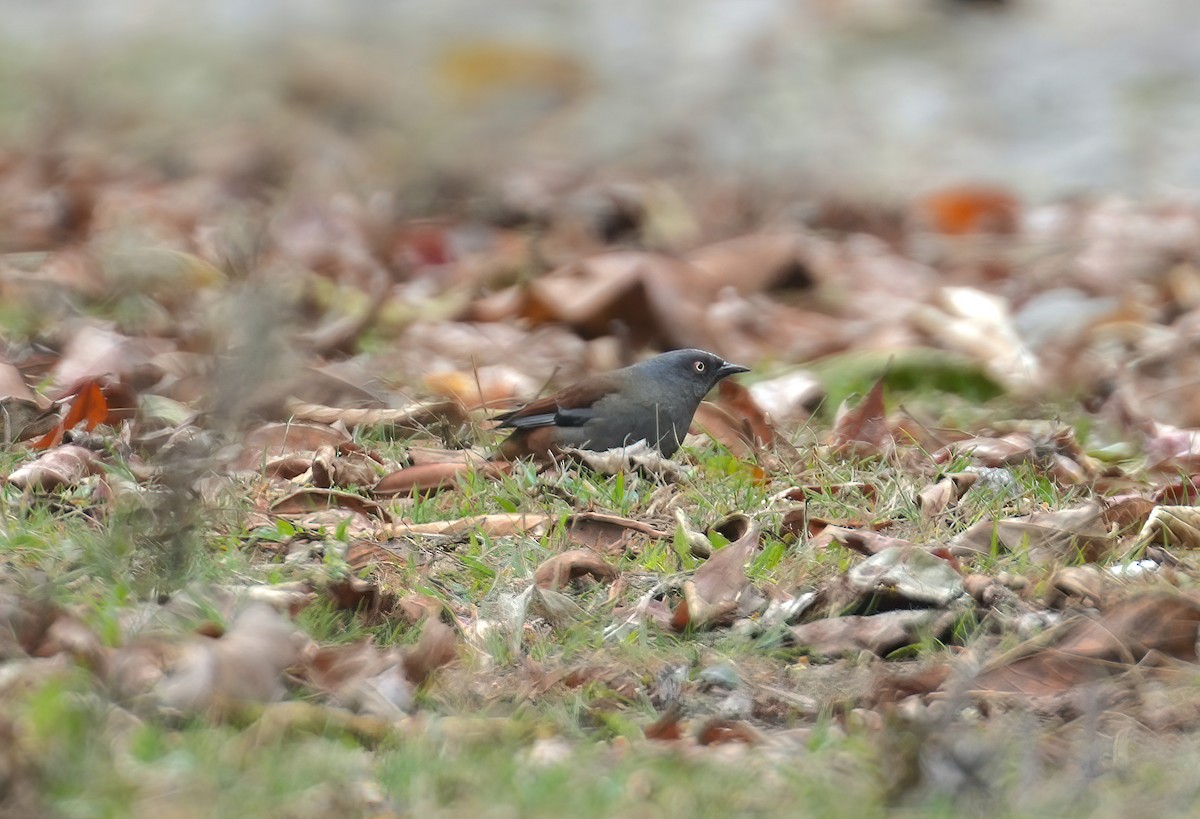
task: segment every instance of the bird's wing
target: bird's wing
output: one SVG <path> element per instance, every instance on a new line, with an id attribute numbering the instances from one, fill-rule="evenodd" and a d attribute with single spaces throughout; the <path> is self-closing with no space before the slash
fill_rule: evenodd
<path id="1" fill-rule="evenodd" d="M 602 374 L 582 381 L 557 393 L 534 401 L 516 410 L 496 416 L 501 428 L 527 429 L 551 425 L 569 427 L 581 426 L 594 417 L 593 407 L 599 401 L 613 392 L 617 385 L 610 374 Z"/>

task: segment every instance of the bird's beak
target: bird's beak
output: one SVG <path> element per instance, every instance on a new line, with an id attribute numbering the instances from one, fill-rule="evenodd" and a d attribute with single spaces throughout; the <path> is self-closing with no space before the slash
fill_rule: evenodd
<path id="1" fill-rule="evenodd" d="M 733 364 L 728 362 L 724 362 L 717 371 L 718 378 L 722 379 L 735 374 L 749 372 L 750 368 L 744 366 Z"/>

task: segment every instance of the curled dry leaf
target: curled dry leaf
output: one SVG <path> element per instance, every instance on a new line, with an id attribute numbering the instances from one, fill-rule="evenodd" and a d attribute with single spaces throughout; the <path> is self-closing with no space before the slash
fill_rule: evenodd
<path id="1" fill-rule="evenodd" d="M 978 474 L 973 472 L 959 472 L 946 475 L 931 486 L 924 489 L 919 493 L 916 500 L 923 519 L 929 520 L 939 517 L 953 504 L 960 500 L 979 478 Z"/>
<path id="2" fill-rule="evenodd" d="M 268 478 L 290 481 L 308 472 L 313 466 L 313 459 L 301 456 L 290 456 L 269 462 L 263 468 L 263 475 Z"/>
<path id="3" fill-rule="evenodd" d="M 657 449 L 652 447 L 643 439 L 629 446 L 601 451 L 596 451 L 567 448 L 562 453 L 602 475 L 614 475 L 639 471 L 647 475 L 671 482 L 682 480 L 686 476 L 683 467 L 677 462 L 663 456 Z"/>
<path id="4" fill-rule="evenodd" d="M 308 488 L 293 492 L 274 501 L 269 508 L 270 513 L 274 515 L 301 516 L 333 510 L 342 510 L 356 513 L 368 517 L 386 521 L 390 519 L 390 515 L 385 508 L 378 503 L 367 498 L 348 492 L 328 489 Z"/>
<path id="5" fill-rule="evenodd" d="M 482 515 L 418 524 L 395 524 L 388 529 L 391 537 L 404 537 L 426 535 L 433 535 L 457 537 L 475 533 L 494 538 L 521 535 L 539 535 L 544 533 L 559 517 L 541 513 L 497 513 L 499 514 Z"/>
<path id="6" fill-rule="evenodd" d="M 336 448 L 327 444 L 317 450 L 311 462 L 312 482 L 316 487 L 329 488 L 337 486 L 344 487 L 359 487 L 374 486 L 378 481 L 383 470 L 380 461 L 358 448 L 348 445 Z"/>
<path id="7" fill-rule="evenodd" d="M 695 284 L 708 297 L 727 287 L 744 294 L 787 288 L 800 290 L 813 288 L 816 284 L 816 273 L 807 258 L 814 240 L 802 234 L 755 234 L 726 240 L 701 247 L 683 257 L 701 275 L 692 277 Z"/>
<path id="8" fill-rule="evenodd" d="M 351 441 L 347 433 L 330 426 L 302 423 L 269 423 L 252 430 L 245 436 L 241 451 L 234 465 L 234 469 L 258 470 L 265 464 L 287 456 L 313 453 L 325 445 L 336 446 Z"/>
<path id="9" fill-rule="evenodd" d="M 60 422 L 31 446 L 36 450 L 42 450 L 55 446 L 61 442 L 66 432 L 82 424 L 85 430 L 90 432 L 100 424 L 111 421 L 108 401 L 99 379 L 91 378 L 73 386 L 68 392 L 66 397 L 67 411 Z M 131 403 L 137 403 L 135 397 Z"/>
<path id="10" fill-rule="evenodd" d="M 653 723 L 644 729 L 644 735 L 646 739 L 671 742 L 682 740 L 683 736 L 680 723 L 683 715 L 683 710 L 677 703 L 674 703 Z"/>
<path id="11" fill-rule="evenodd" d="M 893 548 L 921 548 L 911 542 L 890 536 L 868 529 L 852 529 L 839 526 L 826 526 L 821 534 L 831 542 L 835 543 L 867 556 L 876 555 Z"/>
<path id="12" fill-rule="evenodd" d="M 943 640 L 957 616 L 953 611 L 928 610 L 896 610 L 874 615 L 827 618 L 791 627 L 791 638 L 796 644 L 824 657 L 837 657 L 855 654 L 864 650 L 883 656 L 928 636 Z"/>
<path id="13" fill-rule="evenodd" d="M 426 374 L 422 380 L 432 392 L 452 398 L 466 410 L 475 410 L 503 406 L 523 395 L 529 395 L 538 391 L 540 384 L 525 374 L 507 365 L 480 366 L 471 372 L 448 371 Z"/>
<path id="14" fill-rule="evenodd" d="M 593 551 L 582 549 L 578 549 L 562 553 L 546 560 L 539 566 L 534 575 L 535 584 L 542 589 L 562 589 L 572 581 L 588 575 L 598 581 L 610 581 L 616 578 L 618 572 Z"/>
<path id="15" fill-rule="evenodd" d="M 337 704 L 356 712 L 391 719 L 401 716 L 412 707 L 413 684 L 405 673 L 402 656 L 395 650 L 381 651 L 367 639 L 344 645 L 321 647 L 305 659 L 300 669 L 309 685 L 328 696 Z"/>
<path id="16" fill-rule="evenodd" d="M 758 525 L 750 525 L 740 538 L 712 555 L 683 586 L 684 600 L 676 607 L 672 619 L 672 627 L 679 632 L 687 628 L 706 628 L 728 619 L 736 612 L 748 585 L 744 566 L 759 545 L 760 531 Z"/>
<path id="17" fill-rule="evenodd" d="M 0 398 L 0 443 L 9 444 L 44 435 L 51 432 L 58 424 L 58 416 L 42 408 L 38 402 L 12 396 Z"/>
<path id="18" fill-rule="evenodd" d="M 923 305 L 913 313 L 913 320 L 918 327 L 946 348 L 959 351 L 982 364 L 990 376 L 1018 394 L 1036 392 L 1043 383 L 1044 375 L 1039 360 L 1026 345 L 1014 325 L 1008 301 L 1000 296 L 970 287 L 944 287 L 937 293 L 936 304 Z"/>
<path id="19" fill-rule="evenodd" d="M 618 554 L 626 552 L 632 544 L 643 539 L 656 540 L 670 537 L 670 533 L 656 528 L 643 522 L 619 516 L 596 512 L 583 512 L 567 517 L 565 528 L 567 536 L 572 542 L 599 552 L 610 554 Z"/>
<path id="20" fill-rule="evenodd" d="M 340 423 L 351 430 L 359 427 L 384 428 L 397 431 L 420 432 L 445 426 L 459 428 L 469 420 L 464 406 L 458 400 L 416 403 L 398 409 L 382 408 L 353 408 L 331 407 L 289 399 L 284 408 L 296 421 L 314 422 L 320 424 Z"/>
<path id="21" fill-rule="evenodd" d="M 185 642 L 151 690 L 154 699 L 163 707 L 188 713 L 199 713 L 235 704 L 278 701 L 284 696 L 283 672 L 300 658 L 301 639 L 290 622 L 266 605 L 254 604 L 239 614 L 224 634 L 216 639 L 197 636 Z"/>
<path id="22" fill-rule="evenodd" d="M 457 641 L 455 630 L 434 617 L 426 620 L 417 644 L 405 654 L 403 662 L 408 679 L 417 685 L 423 684 L 435 670 L 453 661 L 456 657 Z"/>
<path id="23" fill-rule="evenodd" d="M 374 497 L 405 497 L 415 495 L 429 494 L 455 488 L 464 477 L 470 474 L 478 473 L 487 477 L 494 477 L 511 472 L 512 464 L 505 462 L 498 462 L 481 465 L 461 461 L 456 463 L 430 463 L 402 468 L 385 476 L 370 490 Z"/>
<path id="24" fill-rule="evenodd" d="M 825 390 L 818 378 L 809 370 L 799 370 L 758 382 L 749 387 L 750 393 L 758 407 L 777 424 L 800 425 L 819 407 L 825 396 Z"/>
<path id="25" fill-rule="evenodd" d="M 972 689 L 978 691 L 1012 693 L 1035 696 L 1060 694 L 1076 685 L 1125 671 L 1156 656 L 1189 662 L 1197 661 L 1197 637 L 1200 626 L 1200 602 L 1178 594 L 1157 592 L 1134 596 L 1113 605 L 1097 617 L 1079 616 L 1057 628 L 1049 635 L 1036 638 L 1013 650 L 989 665 L 973 680 Z"/>
<path id="26" fill-rule="evenodd" d="M 1056 570 L 1050 580 L 1051 588 L 1044 599 L 1047 605 L 1061 607 L 1064 598 L 1073 598 L 1090 607 L 1097 608 L 1104 608 L 1111 598 L 1121 587 L 1121 583 L 1111 574 L 1092 564 L 1077 566 L 1065 566 Z"/>
<path id="27" fill-rule="evenodd" d="M 1006 551 L 1028 550 L 1031 557 L 1040 562 L 1080 556 L 1086 561 L 1094 562 L 1112 553 L 1122 535 L 1139 527 L 1150 511 L 1142 504 L 1132 502 L 1108 506 L 1099 501 L 1090 501 L 1077 507 L 1000 520 L 982 520 L 954 538 L 949 547 L 952 554 L 959 556 L 974 554 L 990 554 L 994 546 Z"/>
<path id="28" fill-rule="evenodd" d="M 28 384 L 18 368 L 5 356 L 0 353 L 0 399 L 9 399 L 13 398 L 34 404 L 38 404 L 38 396 Z"/>
<path id="29" fill-rule="evenodd" d="M 743 721 L 720 718 L 713 718 L 704 723 L 697 732 L 696 740 L 699 745 L 706 746 L 734 742 L 755 745 L 763 742 L 763 735 L 749 724 Z"/>
<path id="30" fill-rule="evenodd" d="M 61 445 L 45 453 L 32 462 L 20 467 L 8 476 L 7 482 L 17 488 L 45 491 L 51 491 L 64 487 L 75 487 L 90 475 L 99 474 L 101 467 L 99 460 L 95 454 L 89 450 L 75 445 Z"/>
<path id="31" fill-rule="evenodd" d="M 133 375 L 138 368 L 147 364 L 155 354 L 166 352 L 169 348 L 164 342 L 130 338 L 108 327 L 92 323 L 78 325 L 52 371 L 53 382 L 58 386 L 64 387 L 111 375 L 122 377 Z"/>
<path id="32" fill-rule="evenodd" d="M 591 256 L 566 266 L 533 281 L 524 294 L 521 315 L 533 323 L 565 323 L 587 339 L 609 335 L 615 325 L 625 327 L 635 346 L 655 346 L 661 348 L 714 348 L 705 334 L 701 308 L 686 288 L 696 280 L 696 272 L 685 262 L 665 255 L 635 251 L 614 251 Z"/>
<path id="33" fill-rule="evenodd" d="M 853 408 L 846 401 L 838 410 L 829 442 L 834 452 L 840 455 L 854 455 L 866 457 L 882 455 L 891 439 L 887 425 L 884 398 L 884 383 L 886 375 L 881 375 L 864 398 Z"/>
<path id="34" fill-rule="evenodd" d="M 895 547 L 879 552 L 851 569 L 847 574 L 847 581 L 850 588 L 868 599 L 888 598 L 922 606 L 946 607 L 965 593 L 962 578 L 948 562 L 919 547 Z"/>
<path id="35" fill-rule="evenodd" d="M 1193 506 L 1158 506 L 1152 510 L 1134 541 L 1131 552 L 1137 554 L 1143 551 L 1146 547 L 1154 545 L 1192 550 L 1200 549 L 1200 510 Z"/>
<path id="36" fill-rule="evenodd" d="M 774 445 L 776 441 L 775 429 L 766 415 L 757 405 L 747 388 L 730 380 L 720 381 L 717 400 L 701 402 L 693 421 L 694 426 L 730 450 L 735 457 L 746 458 L 756 456 L 762 448 Z"/>

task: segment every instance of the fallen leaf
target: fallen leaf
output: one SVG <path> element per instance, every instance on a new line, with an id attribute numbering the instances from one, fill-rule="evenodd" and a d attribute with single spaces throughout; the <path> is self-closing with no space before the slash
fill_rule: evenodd
<path id="1" fill-rule="evenodd" d="M 757 525 L 753 525 L 738 539 L 713 554 L 683 586 L 684 599 L 675 609 L 671 626 L 679 632 L 689 627 L 699 629 L 709 627 L 726 619 L 735 612 L 748 584 L 744 566 L 759 545 L 760 531 Z"/>
<path id="2" fill-rule="evenodd" d="M 952 504 L 957 503 L 978 479 L 978 474 L 971 472 L 959 472 L 943 476 L 935 484 L 922 490 L 918 495 L 916 500 L 923 519 L 930 520 L 941 516 Z"/>
<path id="3" fill-rule="evenodd" d="M 572 581 L 588 575 L 598 581 L 614 580 L 617 575 L 617 570 L 605 562 L 593 551 L 578 549 L 556 555 L 543 562 L 535 572 L 534 579 L 537 586 L 544 589 L 562 589 Z"/>
<path id="4" fill-rule="evenodd" d="M 494 477 L 511 472 L 512 465 L 506 462 L 489 463 L 481 466 L 473 463 L 459 462 L 455 463 L 430 463 L 402 468 L 383 477 L 371 490 L 371 494 L 376 497 L 402 497 L 429 494 L 455 488 L 465 476 L 477 473 L 487 477 Z"/>
<path id="5" fill-rule="evenodd" d="M 375 501 L 350 492 L 328 489 L 308 488 L 298 490 L 276 500 L 269 507 L 270 513 L 274 515 L 302 516 L 312 512 L 321 512 L 331 510 L 344 510 L 354 512 L 368 517 L 386 521 L 390 519 L 390 515 L 385 508 Z"/>
<path id="6" fill-rule="evenodd" d="M 234 464 L 234 469 L 259 470 L 266 463 L 297 454 L 311 455 L 325 445 L 336 446 L 351 441 L 345 432 L 329 426 L 303 423 L 269 423 L 255 428 L 245 435 L 239 455 Z"/>
<path id="7" fill-rule="evenodd" d="M 524 535 L 539 536 L 558 520 L 557 516 L 541 513 L 498 513 L 417 524 L 394 524 L 389 528 L 390 537 L 406 537 L 428 535 L 459 537 L 475 533 L 493 538 Z"/>
<path id="8" fill-rule="evenodd" d="M 878 599 L 894 603 L 900 601 L 918 605 L 944 608 L 965 593 L 962 578 L 948 562 L 933 555 L 925 549 L 910 546 L 889 548 L 874 555 L 850 569 L 846 576 L 848 587 L 867 599 Z"/>
<path id="9" fill-rule="evenodd" d="M 1140 554 L 1146 547 L 1154 545 L 1192 550 L 1200 548 L 1200 510 L 1192 506 L 1157 506 L 1152 511 L 1139 532 L 1130 549 L 1131 554 Z"/>
<path id="10" fill-rule="evenodd" d="M 696 735 L 696 740 L 699 745 L 704 746 L 735 742 L 753 745 L 761 743 L 763 739 L 762 735 L 748 723 L 738 720 L 732 720 L 720 718 L 714 718 L 707 721 L 701 726 Z"/>
<path id="11" fill-rule="evenodd" d="M 566 535 L 572 542 L 599 552 L 610 554 L 620 554 L 626 552 L 632 544 L 640 540 L 660 540 L 671 536 L 670 532 L 660 530 L 646 523 L 628 518 L 597 512 L 583 512 L 568 516 L 565 526 Z"/>
<path id="12" fill-rule="evenodd" d="M 416 645 L 405 653 L 403 663 L 408 679 L 417 685 L 423 684 L 435 670 L 455 660 L 457 649 L 457 638 L 454 630 L 436 618 L 428 618 L 425 622 L 419 639 Z"/>
<path id="13" fill-rule="evenodd" d="M 898 649 L 916 642 L 926 636 L 941 639 L 945 637 L 957 616 L 954 612 L 928 609 L 924 610 L 896 610 L 873 615 L 836 617 L 819 620 L 791 627 L 791 638 L 794 643 L 820 656 L 832 658 L 855 654 L 865 650 L 880 656 L 885 656 Z"/>
<path id="14" fill-rule="evenodd" d="M 840 455 L 855 455 L 866 457 L 881 455 L 890 439 L 886 418 L 886 410 L 884 402 L 884 387 L 885 375 L 881 375 L 858 405 L 852 408 L 846 402 L 839 408 L 830 437 L 829 443 L 834 452 Z"/>
<path id="15" fill-rule="evenodd" d="M 839 526 L 828 526 L 823 529 L 822 535 L 830 541 L 868 556 L 875 555 L 894 548 L 920 548 L 911 542 L 890 536 L 868 529 L 851 529 Z"/>
<path id="16" fill-rule="evenodd" d="M 101 468 L 99 460 L 95 454 L 89 450 L 75 445 L 61 445 L 45 453 L 32 462 L 19 467 L 8 476 L 7 483 L 20 489 L 29 489 L 43 491 L 52 491 L 65 487 L 73 487 L 79 485 L 86 477 L 99 473 Z"/>
<path id="17" fill-rule="evenodd" d="M 805 234 L 755 234 L 726 240 L 701 247 L 687 254 L 684 259 L 702 274 L 696 278 L 695 284 L 706 295 L 714 294 L 723 288 L 730 287 L 743 294 L 780 289 L 809 290 L 816 286 L 816 275 L 814 269 L 805 259 L 813 242 Z"/>
<path id="18" fill-rule="evenodd" d="M 1059 560 L 1078 556 L 1093 563 L 1112 552 L 1122 534 L 1140 525 L 1140 521 L 1117 522 L 1121 514 L 1112 515 L 1101 501 L 1091 501 L 1076 507 L 999 520 L 983 519 L 954 538 L 949 545 L 951 553 L 957 556 L 976 554 L 991 554 L 994 548 L 1007 552 L 1027 551 L 1034 560 L 1042 561 Z"/>
<path id="19" fill-rule="evenodd" d="M 269 702 L 281 700 L 286 692 L 282 673 L 299 659 L 299 638 L 293 626 L 270 607 L 254 603 L 235 618 L 226 632 L 219 638 L 194 637 L 185 643 L 153 686 L 152 695 L 162 707 L 187 713 L 201 713 L 242 703 Z"/>
<path id="20" fill-rule="evenodd" d="M 1011 651 L 985 668 L 972 682 L 972 690 L 1040 696 L 1059 694 L 1077 685 L 1120 673 L 1157 656 L 1193 663 L 1197 661 L 1197 636 L 1200 625 L 1200 602 L 1172 593 L 1148 593 L 1129 598 L 1113 605 L 1097 617 L 1079 616 L 1057 628 L 1049 637 L 1038 637 Z"/>
<path id="21" fill-rule="evenodd" d="M 1005 189 L 975 185 L 963 185 L 942 189 L 926 195 L 917 201 L 917 213 L 932 228 L 940 233 L 954 236 L 977 233 L 1009 234 L 1015 231 L 1019 214 L 1019 205 L 1014 195 Z"/>

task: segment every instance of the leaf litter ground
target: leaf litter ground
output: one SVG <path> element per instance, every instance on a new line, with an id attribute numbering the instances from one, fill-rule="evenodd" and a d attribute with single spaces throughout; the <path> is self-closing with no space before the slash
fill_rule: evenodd
<path id="1" fill-rule="evenodd" d="M 365 186 L 278 186 L 280 169 L 306 180 L 301 136 L 328 138 L 311 122 L 283 141 L 250 130 L 230 143 L 230 155 L 184 171 L 78 151 L 68 115 L 38 140 L 17 141 L 0 164 L 3 239 L 0 386 L 5 442 L 0 651 L 1 802 L 9 815 L 775 815 L 1191 815 L 1196 801 L 1200 517 L 1195 513 L 1200 395 L 1192 369 L 1200 262 L 1200 210 L 1103 198 L 1024 207 L 1006 190 L 950 187 L 925 200 L 841 207 L 839 227 L 811 214 L 770 221 L 738 204 L 784 192 L 715 185 L 699 172 L 622 183 L 527 176 L 549 204 L 535 211 L 484 181 L 478 210 L 432 194 L 420 209 Z M 710 395 L 680 456 L 668 462 L 650 452 L 578 453 L 551 466 L 496 460 L 493 414 L 582 376 L 680 345 L 706 347 L 754 370 Z M 662 233 L 684 207 L 692 230 Z M 419 191 L 430 181 L 379 168 Z"/>

